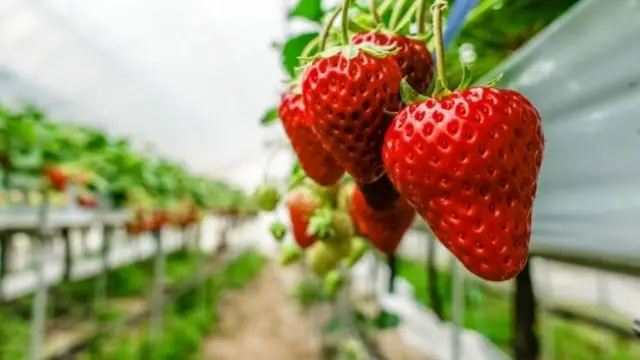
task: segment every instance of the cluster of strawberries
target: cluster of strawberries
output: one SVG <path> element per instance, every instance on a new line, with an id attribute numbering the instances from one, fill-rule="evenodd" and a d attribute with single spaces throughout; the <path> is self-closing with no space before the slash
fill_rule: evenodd
<path id="1" fill-rule="evenodd" d="M 88 181 L 87 176 L 84 172 L 78 171 L 71 173 L 60 167 L 50 166 L 44 168 L 43 173 L 46 180 L 50 188 L 55 191 L 65 192 L 70 182 L 78 186 L 79 191 L 75 199 L 78 206 L 89 209 L 97 208 L 99 206 L 99 202 L 96 196 L 89 192 L 84 190 L 83 188 Z"/>
<path id="2" fill-rule="evenodd" d="M 415 38 L 375 30 L 357 34 L 345 45 L 328 49 L 319 55 L 306 66 L 299 85 L 282 96 L 279 115 L 302 169 L 315 183 L 328 187 L 338 185 L 345 172 L 354 180 L 355 188 L 350 193 L 347 207 L 356 231 L 383 253 L 393 254 L 417 213 L 426 221 L 439 241 L 473 273 L 486 280 L 499 281 L 514 278 L 527 262 L 531 230 L 533 201 L 535 197 L 544 144 L 540 116 L 532 104 L 519 92 L 482 86 L 450 91 L 442 88 L 431 96 L 404 96 L 408 88 L 420 95 L 432 86 L 434 62 L 424 42 Z M 302 248 L 314 243 L 305 229 L 311 213 L 319 207 L 317 203 L 302 201 L 298 195 L 289 202 L 295 236 Z"/>

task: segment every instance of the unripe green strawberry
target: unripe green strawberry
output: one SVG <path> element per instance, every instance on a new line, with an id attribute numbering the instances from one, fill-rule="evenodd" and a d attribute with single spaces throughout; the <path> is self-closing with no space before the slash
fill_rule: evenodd
<path id="1" fill-rule="evenodd" d="M 273 211 L 277 206 L 280 199 L 280 194 L 277 188 L 273 186 L 269 185 L 261 185 L 256 191 L 254 195 L 256 201 L 260 209 L 264 211 Z"/>
<path id="2" fill-rule="evenodd" d="M 301 258 L 304 252 L 297 246 L 293 244 L 288 244 L 284 246 L 280 255 L 280 264 L 284 266 L 289 265 L 295 262 Z"/>
<path id="3" fill-rule="evenodd" d="M 340 253 L 323 241 L 316 241 L 307 251 L 308 253 L 307 262 L 312 271 L 319 276 L 323 276 L 336 267 L 341 259 Z"/>
<path id="4" fill-rule="evenodd" d="M 340 187 L 341 185 L 337 184 L 330 186 L 323 186 L 315 182 L 310 179 L 306 179 L 305 186 L 311 190 L 322 202 L 324 204 L 335 204 Z"/>
<path id="5" fill-rule="evenodd" d="M 287 232 L 287 228 L 283 223 L 279 221 L 274 221 L 270 226 L 270 232 L 272 236 L 277 242 L 281 242 L 285 236 Z"/>
<path id="6" fill-rule="evenodd" d="M 344 278 L 340 271 L 336 269 L 330 271 L 325 275 L 323 285 L 323 289 L 325 293 L 330 296 L 334 296 L 344 283 Z"/>
<path id="7" fill-rule="evenodd" d="M 356 185 L 352 182 L 353 183 L 344 184 L 341 188 L 338 194 L 337 205 L 338 209 L 347 210 L 347 212 L 349 208 L 349 204 L 351 200 L 352 194 L 354 190 Z"/>
<path id="8" fill-rule="evenodd" d="M 363 360 L 366 358 L 364 350 L 360 344 L 353 339 L 349 339 L 344 341 L 341 345 L 341 353 L 345 360 Z"/>
<path id="9" fill-rule="evenodd" d="M 361 237 L 352 237 L 350 244 L 350 250 L 348 256 L 345 260 L 345 264 L 347 267 L 351 267 L 355 265 L 364 255 L 368 249 L 367 241 Z"/>
<path id="10" fill-rule="evenodd" d="M 333 211 L 331 224 L 333 230 L 328 238 L 322 240 L 333 247 L 341 256 L 345 256 L 349 253 L 351 246 L 350 241 L 354 234 L 354 229 L 348 212 L 344 211 Z"/>

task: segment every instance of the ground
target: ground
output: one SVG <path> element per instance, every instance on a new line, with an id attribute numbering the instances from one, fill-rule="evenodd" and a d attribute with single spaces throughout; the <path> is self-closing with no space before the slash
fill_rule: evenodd
<path id="1" fill-rule="evenodd" d="M 301 315 L 297 306 L 288 295 L 284 285 L 279 275 L 277 265 L 268 264 L 255 279 L 242 290 L 228 294 L 221 305 L 221 318 L 220 331 L 212 334 L 205 340 L 204 351 L 204 358 L 208 360 L 226 360 L 249 359 L 272 360 L 314 360 L 318 358 L 319 338 L 309 318 Z M 425 358 L 403 345 L 395 331 L 389 331 L 380 334 L 379 345 L 389 360 L 425 360 Z"/>
<path id="2" fill-rule="evenodd" d="M 316 359 L 318 346 L 317 339 L 310 324 L 305 317 L 301 316 L 294 302 L 289 298 L 277 276 L 275 265 L 269 264 L 260 273 L 254 281 L 240 291 L 231 293 L 225 298 L 221 307 L 221 318 L 220 331 L 209 336 L 205 343 L 205 358 L 213 360 L 259 359 L 264 360 L 307 360 Z"/>

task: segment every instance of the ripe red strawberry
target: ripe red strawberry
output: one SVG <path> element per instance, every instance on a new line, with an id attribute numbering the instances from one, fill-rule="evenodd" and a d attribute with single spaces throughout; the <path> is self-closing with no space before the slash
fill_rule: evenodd
<path id="1" fill-rule="evenodd" d="M 329 56 L 316 58 L 306 70 L 302 79 L 302 91 L 304 103 L 312 118 L 312 126 L 323 144 L 348 173 L 360 183 L 370 183 L 380 178 L 384 172 L 380 154 L 385 133 L 390 123 L 391 117 L 385 112 L 398 110 L 399 102 L 398 92 L 402 74 L 396 62 L 392 56 L 366 49 L 364 45 L 360 47 L 349 46 L 340 51 Z M 368 44 L 370 48 L 374 45 Z"/>
<path id="2" fill-rule="evenodd" d="M 494 281 L 508 280 L 518 274 L 526 264 L 530 239 L 533 201 L 536 193 L 538 174 L 541 166 L 544 144 L 540 116 L 532 104 L 516 91 L 478 87 L 455 92 L 450 95 L 410 105 L 396 115 L 386 135 L 383 156 L 388 175 L 398 190 L 416 209 L 427 222 L 438 238 L 471 272 L 484 279 Z"/>
<path id="3" fill-rule="evenodd" d="M 78 206 L 85 208 L 94 208 L 98 206 L 98 200 L 94 195 L 86 193 L 82 193 L 77 196 L 76 202 L 77 201 Z"/>
<path id="4" fill-rule="evenodd" d="M 403 77 L 406 77 L 407 81 L 414 89 L 420 93 L 425 93 L 431 84 L 433 77 L 433 59 L 424 41 L 414 39 L 401 35 L 383 33 L 376 31 L 370 31 L 357 34 L 351 39 L 354 44 L 361 44 L 367 42 L 382 46 L 393 46 L 397 52 L 393 57 L 400 67 Z"/>
<path id="5" fill-rule="evenodd" d="M 290 195 L 287 203 L 294 237 L 294 239 L 300 248 L 304 249 L 312 245 L 316 240 L 314 236 L 308 234 L 307 230 L 310 218 L 321 205 L 317 198 L 310 192 L 306 191 L 293 191 Z"/>
<path id="6" fill-rule="evenodd" d="M 394 254 L 404 235 L 415 219 L 415 210 L 401 197 L 396 198 L 392 206 L 384 210 L 376 210 L 370 207 L 366 201 L 364 193 L 357 187 L 353 193 L 349 209 L 349 213 L 359 232 L 370 240 L 374 247 L 383 253 L 390 256 Z"/>
<path id="7" fill-rule="evenodd" d="M 59 167 L 52 166 L 44 168 L 44 174 L 52 188 L 58 191 L 63 191 L 66 189 L 68 182 L 68 177 L 66 173 Z"/>
<path id="8" fill-rule="evenodd" d="M 311 126 L 311 119 L 306 111 L 301 94 L 286 93 L 282 98 L 279 110 L 279 115 L 293 148 L 297 155 L 301 167 L 304 171 L 306 175 L 317 183 L 324 186 L 329 186 L 334 184 L 344 175 L 344 170 L 322 145 L 318 137 Z"/>

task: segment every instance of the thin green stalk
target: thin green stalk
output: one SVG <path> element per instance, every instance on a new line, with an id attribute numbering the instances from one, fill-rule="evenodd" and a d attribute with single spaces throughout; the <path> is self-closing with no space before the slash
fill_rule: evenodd
<path id="1" fill-rule="evenodd" d="M 344 0 L 342 8 L 342 39 L 345 45 L 349 44 L 348 23 L 348 12 L 350 4 L 350 0 Z"/>
<path id="2" fill-rule="evenodd" d="M 341 6 L 338 6 L 331 14 L 329 19 L 327 23 L 326 23 L 321 36 L 320 45 L 320 52 L 324 51 L 325 48 L 329 37 L 331 28 L 342 8 Z"/>
<path id="3" fill-rule="evenodd" d="M 370 10 L 373 16 L 375 25 L 379 25 L 383 22 L 382 21 L 378 12 L 378 7 L 377 0 L 370 0 Z"/>
<path id="4" fill-rule="evenodd" d="M 385 14 L 389 8 L 394 2 L 394 0 L 383 0 L 377 10 L 379 15 Z"/>
<path id="5" fill-rule="evenodd" d="M 420 0 L 419 11 L 418 9 L 417 20 L 417 30 L 418 34 L 423 34 L 426 32 L 427 16 L 426 16 L 428 9 L 428 1 L 426 0 Z"/>
<path id="6" fill-rule="evenodd" d="M 395 32 L 399 32 L 405 27 L 409 25 L 414 17 L 414 15 L 418 9 L 418 2 L 414 2 L 409 9 L 405 14 L 402 19 L 398 22 L 396 26 L 391 29 Z"/>
<path id="7" fill-rule="evenodd" d="M 308 58 L 310 53 L 321 43 L 321 39 L 320 37 L 316 37 L 307 44 L 303 50 L 300 56 L 301 59 L 305 59 Z M 323 49 L 319 50 L 322 51 L 322 50 Z"/>
<path id="8" fill-rule="evenodd" d="M 448 89 L 446 76 L 445 53 L 443 38 L 443 28 L 442 24 L 443 18 L 442 13 L 447 8 L 448 4 L 446 0 L 436 0 L 432 6 L 433 26 L 436 60 L 437 77 L 442 89 Z"/>
<path id="9" fill-rule="evenodd" d="M 395 29 L 400 16 L 403 8 L 405 7 L 406 1 L 407 0 L 397 0 L 394 7 L 392 11 L 391 17 L 389 25 L 389 28 L 394 29 Z"/>

